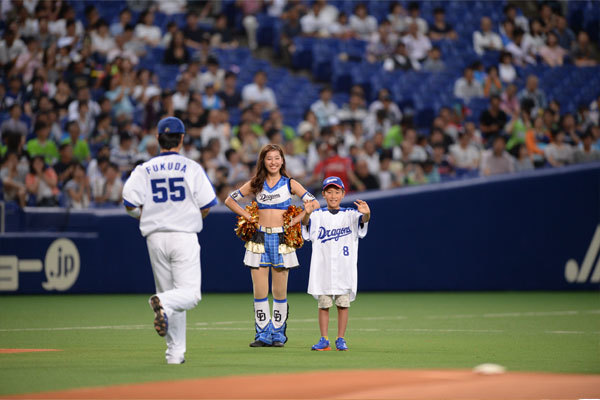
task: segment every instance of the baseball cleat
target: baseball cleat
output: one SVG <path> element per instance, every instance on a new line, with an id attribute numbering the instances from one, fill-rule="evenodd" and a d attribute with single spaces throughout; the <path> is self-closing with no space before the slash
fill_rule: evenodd
<path id="1" fill-rule="evenodd" d="M 284 345 L 287 341 L 286 331 L 287 325 L 285 322 L 280 328 L 274 328 L 272 331 L 272 345 L 275 347 L 284 347 Z"/>
<path id="2" fill-rule="evenodd" d="M 157 332 L 159 336 L 163 337 L 167 334 L 168 328 L 168 318 L 160 301 L 159 297 L 155 295 L 150 298 L 149 302 L 155 314 L 154 327 Z"/>
<path id="3" fill-rule="evenodd" d="M 338 337 L 335 342 L 336 348 L 339 351 L 347 351 L 348 349 L 345 339 L 342 337 Z"/>
<path id="4" fill-rule="evenodd" d="M 272 332 L 273 327 L 271 321 L 265 326 L 265 327 L 261 329 L 256 324 L 255 326 L 256 330 L 255 341 L 249 344 L 250 347 L 270 347 L 273 345 Z"/>
<path id="5" fill-rule="evenodd" d="M 327 351 L 331 350 L 330 343 L 325 337 L 321 337 L 318 343 L 312 346 L 311 350 L 320 351 Z"/>

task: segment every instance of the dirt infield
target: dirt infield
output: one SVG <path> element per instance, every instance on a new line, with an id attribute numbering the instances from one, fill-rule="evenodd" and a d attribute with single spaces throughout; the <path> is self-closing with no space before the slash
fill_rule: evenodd
<path id="1" fill-rule="evenodd" d="M 162 382 L 79 389 L 12 396 L 9 398 L 54 399 L 193 399 L 388 399 L 571 399 L 600 397 L 600 375 L 587 375 L 516 372 L 494 375 L 481 375 L 465 370 L 348 370 L 285 374 L 237 376 Z"/>

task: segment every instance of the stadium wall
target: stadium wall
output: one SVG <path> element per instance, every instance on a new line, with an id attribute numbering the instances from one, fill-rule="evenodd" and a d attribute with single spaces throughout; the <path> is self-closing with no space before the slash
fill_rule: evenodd
<path id="1" fill-rule="evenodd" d="M 600 164 L 493 177 L 361 194 L 360 198 L 369 202 L 372 212 L 369 234 L 359 245 L 359 291 L 474 290 L 594 290 L 600 289 Z M 145 243 L 138 230 L 137 222 L 120 210 L 67 211 L 58 209 L 29 209 L 8 212 L 6 224 L 10 232 L 0 235 L 0 293 L 152 293 L 153 279 Z M 222 207 L 216 207 L 205 221 L 205 229 L 200 235 L 203 292 L 250 292 L 252 288 L 248 269 L 241 264 L 244 250 L 241 241 L 233 234 L 234 215 Z M 291 271 L 289 291 L 306 291 L 310 256 L 310 243 L 298 251 L 301 268 Z M 347 196 L 345 205 L 350 205 L 355 196 Z"/>

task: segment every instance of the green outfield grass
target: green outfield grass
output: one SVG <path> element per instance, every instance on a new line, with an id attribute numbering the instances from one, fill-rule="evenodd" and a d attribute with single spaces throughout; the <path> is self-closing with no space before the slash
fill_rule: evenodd
<path id="1" fill-rule="evenodd" d="M 316 302 L 307 294 L 290 294 L 289 343 L 283 348 L 249 348 L 248 343 L 253 339 L 252 294 L 206 294 L 199 306 L 188 314 L 188 349 L 185 365 L 167 366 L 164 359 L 164 340 L 156 335 L 152 327 L 153 314 L 147 304 L 147 296 L 127 295 L 0 296 L 0 348 L 55 348 L 62 352 L 0 354 L 0 395 L 124 383 L 230 375 L 335 369 L 374 368 L 470 368 L 485 362 L 499 363 L 511 370 L 544 371 L 575 373 L 600 373 L 600 293 L 360 293 L 350 310 L 350 321 L 347 336 L 350 352 L 311 352 L 309 347 L 319 339 Z M 336 314 L 333 309 L 329 336 L 335 338 Z"/>

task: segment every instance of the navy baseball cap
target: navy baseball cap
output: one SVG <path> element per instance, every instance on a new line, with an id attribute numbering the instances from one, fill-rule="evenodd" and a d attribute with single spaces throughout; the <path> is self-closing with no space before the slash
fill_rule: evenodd
<path id="1" fill-rule="evenodd" d="M 345 188 L 343 182 L 340 177 L 335 176 L 331 176 L 326 178 L 323 182 L 323 189 L 324 191 L 327 186 L 333 185 L 344 190 L 345 190 Z"/>
<path id="2" fill-rule="evenodd" d="M 185 134 L 185 127 L 183 123 L 179 118 L 173 117 L 168 117 L 159 121 L 158 126 L 158 134 Z"/>

